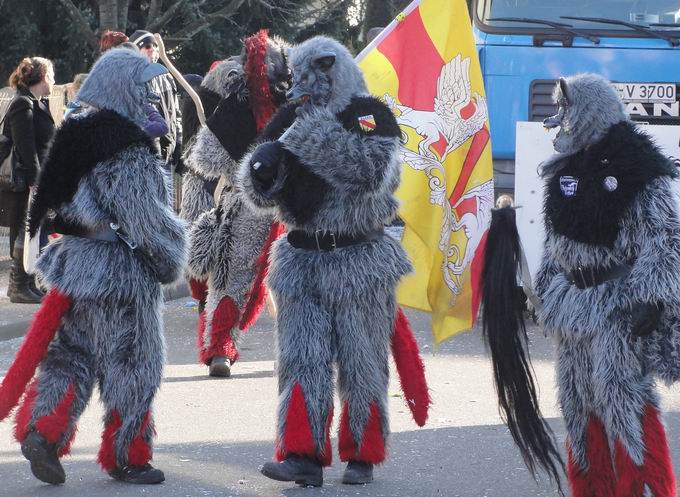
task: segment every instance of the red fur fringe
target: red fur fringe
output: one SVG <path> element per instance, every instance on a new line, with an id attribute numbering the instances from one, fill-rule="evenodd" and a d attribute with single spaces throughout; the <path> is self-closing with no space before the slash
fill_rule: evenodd
<path id="1" fill-rule="evenodd" d="M 189 278 L 190 293 L 193 298 L 198 301 L 205 301 L 207 298 L 207 286 L 206 282 L 200 281 L 193 278 Z"/>
<path id="2" fill-rule="evenodd" d="M 110 412 L 110 418 L 106 424 L 102 437 L 102 441 L 98 456 L 98 461 L 100 465 L 105 471 L 109 472 L 116 468 L 117 464 L 115 450 L 115 439 L 117 432 L 121 427 L 122 423 L 119 413 L 115 409 Z"/>
<path id="3" fill-rule="evenodd" d="M 73 384 L 70 384 L 67 392 L 51 414 L 37 419 L 35 425 L 36 429 L 45 439 L 49 443 L 54 444 L 60 441 L 70 422 L 71 412 L 71 408 L 75 398 L 75 390 Z"/>
<path id="4" fill-rule="evenodd" d="M 276 460 L 282 461 L 292 454 L 314 458 L 318 457 L 310 424 L 303 391 L 300 385 L 296 383 L 293 388 L 289 402 L 283 439 L 277 441 Z"/>
<path id="5" fill-rule="evenodd" d="M 62 318 L 71 306 L 71 300 L 65 295 L 55 290 L 51 290 L 45 297 L 42 304 L 36 313 L 22 344 L 0 387 L 0 420 L 6 418 L 18 402 L 25 390 L 27 385 L 34 375 L 36 368 L 46 355 L 48 347 L 55 335 L 61 323 Z"/>
<path id="6" fill-rule="evenodd" d="M 578 466 L 573 459 L 572 449 L 568 446 L 568 461 L 567 474 L 573 497 L 613 497 L 616 477 L 613 470 L 611 454 L 607 437 L 603 424 L 597 417 L 591 416 L 588 425 L 586 439 L 586 455 L 589 466 L 586 472 Z"/>
<path id="7" fill-rule="evenodd" d="M 425 376 L 425 367 L 419 352 L 418 346 L 407 318 L 401 308 L 399 307 L 392 340 L 392 351 L 405 399 L 415 421 L 418 426 L 424 426 L 427 420 L 431 400 Z"/>
<path id="8" fill-rule="evenodd" d="M 273 222 L 267 239 L 255 264 L 256 276 L 251 289 L 247 297 L 244 311 L 239 326 L 240 330 L 247 330 L 256 321 L 266 302 L 267 292 L 264 282 L 268 273 L 269 265 L 269 257 L 272 245 L 285 231 L 285 225 L 277 222 Z"/>
<path id="9" fill-rule="evenodd" d="M 244 44 L 246 53 L 246 60 L 244 70 L 246 77 L 246 82 L 249 92 L 249 100 L 256 122 L 257 130 L 260 131 L 265 127 L 273 115 L 275 110 L 272 100 L 269 83 L 266 64 L 266 56 L 268 36 L 268 30 L 264 29 L 244 40 Z"/>
<path id="10" fill-rule="evenodd" d="M 233 363 L 238 359 L 239 354 L 231 334 L 232 329 L 238 324 L 239 313 L 235 303 L 230 297 L 224 297 L 219 303 L 213 314 L 212 319 L 210 338 L 210 346 L 206 349 L 202 341 L 201 325 L 205 330 L 205 317 L 203 317 L 203 323 L 199 317 L 199 343 L 200 359 L 204 364 L 209 365 L 211 359 L 216 356 L 227 356 Z"/>
<path id="11" fill-rule="evenodd" d="M 16 440 L 20 443 L 22 443 L 28 434 L 30 421 L 31 421 L 35 399 L 37 395 L 38 384 L 38 380 L 36 377 L 31 383 L 15 416 L 15 422 L 14 435 Z"/>
<path id="12" fill-rule="evenodd" d="M 345 461 L 354 460 L 374 464 L 381 464 L 385 459 L 386 455 L 384 439 L 381 428 L 380 417 L 376 403 L 372 402 L 370 408 L 370 415 L 362 435 L 361 448 L 357 447 L 352 434 L 349 423 L 349 410 L 348 403 L 345 401 L 341 415 L 339 435 L 339 446 L 340 460 Z"/>
<path id="13" fill-rule="evenodd" d="M 147 411 L 144 418 L 141 426 L 139 432 L 132 441 L 128 450 L 128 464 L 135 466 L 142 466 L 148 463 L 152 458 L 152 449 L 150 445 L 147 441 L 144 435 L 151 421 L 151 415 L 150 411 Z"/>

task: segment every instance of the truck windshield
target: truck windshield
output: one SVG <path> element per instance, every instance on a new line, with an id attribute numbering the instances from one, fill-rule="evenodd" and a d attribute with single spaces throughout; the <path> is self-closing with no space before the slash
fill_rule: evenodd
<path id="1" fill-rule="evenodd" d="M 647 25 L 657 31 L 678 30 L 672 26 L 654 26 L 655 24 L 680 25 L 680 0 L 500 0 L 476 0 L 475 15 L 482 29 L 489 31 L 516 32 L 525 32 L 529 29 L 545 31 L 551 27 L 532 27 L 512 21 L 492 20 L 496 18 L 528 18 L 559 22 L 566 22 L 561 16 L 577 16 L 596 18 L 603 18 Z M 574 28 L 587 29 L 591 32 L 644 36 L 623 25 L 599 25 L 583 20 L 572 19 L 567 21 Z"/>

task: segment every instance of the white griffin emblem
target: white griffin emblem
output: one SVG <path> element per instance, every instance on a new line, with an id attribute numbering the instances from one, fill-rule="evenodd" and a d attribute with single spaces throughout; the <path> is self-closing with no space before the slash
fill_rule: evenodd
<path id="1" fill-rule="evenodd" d="M 445 256 L 442 268 L 445 282 L 454 295 L 459 295 L 463 287 L 461 277 L 470 264 L 490 222 L 490 212 L 494 202 L 493 180 L 486 182 L 467 191 L 452 206 L 447 196 L 444 163 L 449 153 L 458 148 L 483 128 L 488 116 L 485 98 L 477 93 L 472 94 L 469 74 L 470 58 L 463 59 L 460 54 L 444 65 L 437 81 L 437 94 L 434 101 L 434 111 L 419 110 L 398 104 L 393 96 L 385 93 L 384 100 L 397 116 L 398 125 L 413 128 L 423 139 L 418 143 L 417 152 L 407 149 L 408 134 L 402 133 L 404 142 L 400 150 L 400 160 L 416 170 L 424 171 L 428 179 L 431 203 L 442 207 L 444 214 L 439 244 L 439 248 Z M 476 199 L 476 208 L 474 212 L 468 212 L 458 218 L 455 210 L 464 200 Z M 451 234 L 462 230 L 467 241 L 464 249 L 452 240 Z M 443 140 L 446 144 L 440 159 L 430 148 Z"/>

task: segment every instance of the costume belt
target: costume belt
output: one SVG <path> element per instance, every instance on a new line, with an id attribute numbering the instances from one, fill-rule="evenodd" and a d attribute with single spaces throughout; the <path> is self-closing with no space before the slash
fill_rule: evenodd
<path id="1" fill-rule="evenodd" d="M 55 222 L 55 228 L 58 233 L 64 235 L 103 241 L 114 242 L 123 242 L 132 250 L 136 249 L 137 245 L 123 232 L 118 224 L 112 222 L 102 228 L 96 229 L 91 229 L 78 225 L 61 221 L 62 222 Z"/>
<path id="2" fill-rule="evenodd" d="M 605 282 L 625 277 L 632 271 L 633 265 L 633 260 L 629 262 L 611 266 L 607 268 L 587 267 L 580 267 L 571 271 L 565 271 L 566 278 L 570 283 L 575 285 L 578 289 L 583 289 L 597 286 Z"/>
<path id="3" fill-rule="evenodd" d="M 384 236 L 384 229 L 380 229 L 353 236 L 337 234 L 331 231 L 317 230 L 313 233 L 309 233 L 301 230 L 294 230 L 289 232 L 287 236 L 288 242 L 295 248 L 325 252 L 331 252 L 338 248 L 354 245 L 379 239 Z"/>

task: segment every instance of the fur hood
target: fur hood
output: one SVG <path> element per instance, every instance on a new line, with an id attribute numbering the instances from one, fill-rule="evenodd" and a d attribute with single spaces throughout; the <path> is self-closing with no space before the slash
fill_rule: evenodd
<path id="1" fill-rule="evenodd" d="M 138 126 L 128 119 L 111 110 L 103 110 L 75 119 L 67 120 L 57 132 L 39 176 L 37 189 L 29 212 L 29 229 L 32 237 L 35 233 L 42 219 L 49 209 L 53 209 L 71 201 L 77 190 L 80 180 L 86 175 L 99 163 L 130 147 L 137 145 L 147 148 L 150 154 L 156 154 L 156 149 L 152 139 Z"/>

